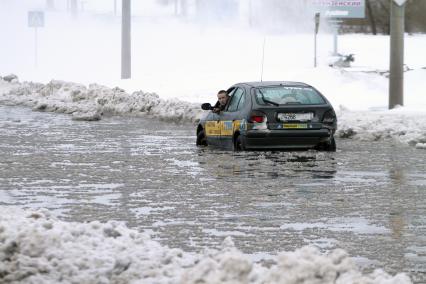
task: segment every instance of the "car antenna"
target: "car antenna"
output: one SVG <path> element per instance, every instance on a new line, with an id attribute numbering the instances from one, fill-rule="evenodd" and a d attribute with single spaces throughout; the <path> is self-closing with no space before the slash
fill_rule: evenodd
<path id="1" fill-rule="evenodd" d="M 263 82 L 263 78 L 264 62 L 265 46 L 266 41 L 266 37 L 264 37 L 263 44 L 262 56 L 261 71 L 261 80 L 259 81 Z"/>

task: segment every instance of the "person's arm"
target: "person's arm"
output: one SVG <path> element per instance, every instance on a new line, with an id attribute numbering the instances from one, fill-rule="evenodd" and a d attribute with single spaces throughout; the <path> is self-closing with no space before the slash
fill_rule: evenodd
<path id="1" fill-rule="evenodd" d="M 217 101 L 215 105 L 213 107 L 212 112 L 215 113 L 219 113 L 221 111 L 221 107 L 219 101 Z"/>

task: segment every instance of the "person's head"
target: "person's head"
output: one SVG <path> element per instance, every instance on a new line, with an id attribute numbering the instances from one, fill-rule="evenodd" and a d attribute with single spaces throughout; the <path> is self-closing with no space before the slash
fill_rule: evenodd
<path id="1" fill-rule="evenodd" d="M 221 106 L 222 104 L 222 106 L 226 105 L 227 102 L 229 97 L 226 91 L 224 90 L 220 90 L 217 95 L 218 100 Z"/>

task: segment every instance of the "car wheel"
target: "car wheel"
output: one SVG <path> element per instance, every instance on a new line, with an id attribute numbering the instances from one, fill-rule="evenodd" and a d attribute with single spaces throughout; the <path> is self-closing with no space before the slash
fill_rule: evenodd
<path id="1" fill-rule="evenodd" d="M 238 135 L 235 140 L 234 145 L 234 150 L 237 151 L 244 151 L 245 149 L 241 135 Z"/>
<path id="2" fill-rule="evenodd" d="M 202 130 L 198 132 L 197 136 L 196 145 L 199 146 L 207 146 L 208 144 L 207 145 L 207 140 L 204 133 L 204 130 Z"/>
<path id="3" fill-rule="evenodd" d="M 334 136 L 332 136 L 329 142 L 327 142 L 324 146 L 324 150 L 327 151 L 331 152 L 335 152 L 337 147 L 336 148 L 336 144 Z"/>

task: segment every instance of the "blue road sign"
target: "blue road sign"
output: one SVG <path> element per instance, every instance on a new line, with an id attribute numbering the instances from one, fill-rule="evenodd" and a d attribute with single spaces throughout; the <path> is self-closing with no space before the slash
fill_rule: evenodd
<path id="1" fill-rule="evenodd" d="M 28 26 L 31 27 L 44 27 L 44 12 L 40 11 L 29 11 L 28 14 Z"/>

